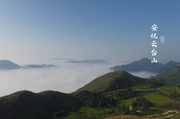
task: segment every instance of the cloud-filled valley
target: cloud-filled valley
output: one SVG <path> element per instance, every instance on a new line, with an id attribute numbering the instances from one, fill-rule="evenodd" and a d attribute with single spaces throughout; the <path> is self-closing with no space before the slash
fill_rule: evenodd
<path id="1" fill-rule="evenodd" d="M 22 68 L 11 70 L 0 70 L 0 86 L 1 84 L 0 91 L 0 96 L 7 95 L 17 91 L 24 90 L 29 90 L 35 92 L 40 92 L 46 90 L 53 90 L 68 93 L 72 92 L 83 86 L 91 81 L 97 77 L 113 70 L 108 69 L 116 64 L 110 63 L 105 63 L 101 64 L 94 63 L 96 64 L 90 63 L 91 64 L 83 63 L 67 63 L 64 61 L 52 61 L 49 63 L 54 65 L 27 65 L 32 67 L 28 68 Z M 132 72 L 131 74 L 145 78 L 156 75 L 149 72 Z M 41 66 L 46 66 L 42 68 Z"/>
<path id="2" fill-rule="evenodd" d="M 77 64 L 59 63 L 58 66 L 59 67 L 39 68 L 26 69 L 24 68 L 12 70 L 0 70 L 0 83 L 1 87 L 0 88 L 0 96 L 6 95 L 20 90 L 29 90 L 31 91 L 38 92 L 46 90 L 54 90 L 68 93 L 72 92 L 81 87 L 95 78 L 106 73 L 110 71 L 109 69 L 110 65 L 108 64 L 99 64 L 97 65 L 93 64 L 89 65 L 85 64 Z"/>

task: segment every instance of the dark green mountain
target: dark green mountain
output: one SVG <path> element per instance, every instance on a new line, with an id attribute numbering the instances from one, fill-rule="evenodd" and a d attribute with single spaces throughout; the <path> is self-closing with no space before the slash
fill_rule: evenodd
<path id="1" fill-rule="evenodd" d="M 76 90 L 78 91 L 76 92 L 85 90 L 93 92 L 106 92 L 115 90 L 120 89 L 131 87 L 136 85 L 137 84 L 141 84 L 145 83 L 146 79 L 143 79 L 132 75 L 124 71 L 118 71 L 116 72 L 112 72 L 99 77 L 94 80 L 78 90 Z"/>
<path id="2" fill-rule="evenodd" d="M 163 73 L 162 73 L 157 76 L 156 77 L 156 78 L 165 80 L 166 82 L 171 83 L 180 83 L 180 65 L 177 65 L 167 70 Z"/>
<path id="3" fill-rule="evenodd" d="M 101 94 L 93 92 L 86 91 L 82 91 L 76 94 L 76 96 L 82 101 L 85 106 L 92 107 L 110 107 L 115 104 L 115 100 L 113 99 L 108 98 Z"/>
<path id="4" fill-rule="evenodd" d="M 143 58 L 137 61 L 135 61 L 125 65 L 119 65 L 109 68 L 115 71 L 121 71 L 136 72 L 145 71 L 157 73 L 161 73 L 172 67 L 178 65 L 176 64 L 180 64 L 180 62 L 170 61 L 169 62 L 165 64 L 157 63 L 151 63 L 151 60 L 147 58 Z"/>
<path id="5" fill-rule="evenodd" d="M 80 100 L 75 97 L 71 95 L 53 91 L 49 91 L 38 93 L 33 93 L 29 91 L 20 91 L 7 96 L 1 97 L 0 100 L 0 119 L 58 119 L 70 111 L 76 110 L 81 104 Z"/>

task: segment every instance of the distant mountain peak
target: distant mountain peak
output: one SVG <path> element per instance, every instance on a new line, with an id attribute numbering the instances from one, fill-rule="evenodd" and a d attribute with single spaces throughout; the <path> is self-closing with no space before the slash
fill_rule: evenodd
<path id="1" fill-rule="evenodd" d="M 163 72 L 172 67 L 178 65 L 176 64 L 180 64 L 180 63 L 173 61 L 169 61 L 169 62 L 165 64 L 159 63 L 151 63 L 151 60 L 147 58 L 143 57 L 145 58 L 139 59 L 141 60 L 134 61 L 130 63 L 125 65 L 116 66 L 109 68 L 115 71 L 124 70 L 124 71 L 133 72 L 147 71 L 150 72 L 159 73 Z"/>
<path id="2" fill-rule="evenodd" d="M 20 66 L 8 60 L 0 60 L 0 69 L 4 70 L 17 69 L 22 68 Z"/>
<path id="3" fill-rule="evenodd" d="M 14 62 L 7 60 L 0 60 L 0 70 L 13 70 L 23 68 L 45 68 L 58 67 L 56 65 L 48 64 L 50 65 L 44 64 L 41 65 L 33 64 L 22 66 L 19 65 L 14 63 Z"/>
<path id="4" fill-rule="evenodd" d="M 122 70 L 130 72 L 135 72 L 146 71 L 153 72 L 157 72 L 162 69 L 160 68 L 164 65 L 160 63 L 152 64 L 150 59 L 146 58 L 142 58 L 142 59 L 135 61 L 132 62 L 128 64 L 124 65 L 111 67 L 110 69 L 117 71 Z"/>
<path id="5" fill-rule="evenodd" d="M 140 61 L 147 61 L 145 62 L 149 61 L 150 63 L 151 60 L 145 57 L 139 60 Z"/>

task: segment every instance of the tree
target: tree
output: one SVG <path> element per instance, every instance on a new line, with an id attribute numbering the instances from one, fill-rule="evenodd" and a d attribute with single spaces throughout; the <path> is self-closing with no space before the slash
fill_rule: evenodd
<path id="1" fill-rule="evenodd" d="M 147 98 L 142 97 L 138 97 L 137 96 L 136 101 L 133 101 L 132 106 L 134 109 L 145 110 L 153 104 L 146 99 Z"/>

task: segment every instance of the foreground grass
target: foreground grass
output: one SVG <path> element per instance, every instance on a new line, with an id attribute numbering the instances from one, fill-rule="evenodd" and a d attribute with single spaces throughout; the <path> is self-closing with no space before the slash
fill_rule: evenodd
<path id="1" fill-rule="evenodd" d="M 161 114 L 157 115 L 159 114 L 144 116 L 137 116 L 125 115 L 121 115 L 115 116 L 104 118 L 105 119 L 163 119 L 161 118 L 170 119 L 180 119 L 180 113 L 176 114 L 178 113 L 175 114 L 175 113 L 164 114 L 164 112 L 161 116 Z"/>
<path id="2" fill-rule="evenodd" d="M 129 116 L 116 116 L 112 117 L 112 115 L 119 115 L 124 113 L 120 112 L 121 111 L 116 108 L 96 108 L 86 107 L 82 107 L 76 112 L 72 112 L 70 113 L 65 117 L 62 119 L 104 119 L 102 118 L 107 119 L 148 119 L 147 117 Z M 153 107 L 149 107 L 149 111 L 144 112 L 145 116 L 146 114 L 154 114 L 161 113 L 165 111 L 157 109 L 157 107 L 164 105 L 167 103 L 174 101 L 166 97 L 162 96 L 158 94 L 148 94 L 141 97 L 144 97 L 151 102 L 155 104 L 155 106 Z M 118 106 L 121 107 L 125 106 L 127 109 L 131 103 L 136 100 L 136 97 L 133 98 L 128 99 L 120 100 Z M 118 112 L 120 113 L 117 113 Z M 108 118 L 105 118 L 106 117 Z"/>
<path id="3" fill-rule="evenodd" d="M 160 88 L 159 91 L 164 94 L 169 96 L 171 94 L 175 92 L 180 94 L 180 89 L 173 86 L 164 86 Z"/>
<path id="4" fill-rule="evenodd" d="M 161 106 L 165 104 L 174 101 L 166 97 L 162 96 L 158 94 L 148 94 L 143 96 L 144 97 L 149 101 L 155 104 L 156 105 Z M 122 106 L 124 103 L 125 106 L 129 106 L 132 102 L 136 100 L 136 97 L 128 99 L 127 99 L 120 101 L 119 106 Z"/>
<path id="5" fill-rule="evenodd" d="M 120 116 L 116 116 L 105 118 L 103 119 L 148 119 L 150 118 L 144 117 L 134 116 L 126 115 L 122 115 Z"/>
<path id="6" fill-rule="evenodd" d="M 170 119 L 180 119 L 180 113 L 175 115 L 174 116 L 169 118 Z"/>
<path id="7" fill-rule="evenodd" d="M 95 108 L 85 107 L 81 107 L 79 111 L 75 113 L 76 112 L 72 112 L 70 113 L 65 117 L 62 119 L 101 119 L 105 117 L 105 116 L 109 116 L 113 113 L 114 113 L 113 109 L 109 108 Z"/>
<path id="8" fill-rule="evenodd" d="M 134 98 L 125 99 L 119 102 L 118 106 L 122 106 L 125 105 L 127 107 L 134 101 L 136 100 L 136 97 L 132 97 Z"/>
<path id="9" fill-rule="evenodd" d="M 149 94 L 147 95 L 142 96 L 144 97 L 150 101 L 151 102 L 159 106 L 166 105 L 164 104 L 174 101 L 166 97 L 156 94 Z"/>

